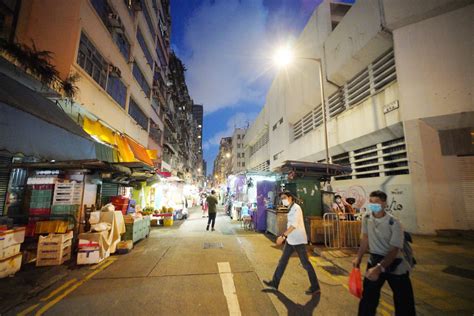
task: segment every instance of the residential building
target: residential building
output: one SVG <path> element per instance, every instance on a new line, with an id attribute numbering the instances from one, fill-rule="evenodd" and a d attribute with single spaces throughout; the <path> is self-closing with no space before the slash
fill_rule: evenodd
<path id="1" fill-rule="evenodd" d="M 219 151 L 214 161 L 214 166 L 213 173 L 214 183 L 218 185 L 221 184 L 225 184 L 227 178 L 232 172 L 232 137 L 225 137 L 221 139 L 219 147 Z"/>
<path id="2" fill-rule="evenodd" d="M 162 136 L 164 128 L 163 113 L 167 106 L 167 92 L 164 78 L 167 78 L 170 26 L 171 21 L 169 1 L 135 0 L 114 1 L 100 0 L 73 0 L 69 1 L 53 0 L 21 1 L 15 35 L 18 42 L 29 45 L 33 42 L 37 49 L 51 51 L 53 55 L 52 63 L 56 66 L 60 77 L 64 79 L 74 74 L 80 76 L 77 82 L 78 94 L 69 105 L 62 104 L 62 108 L 77 122 L 82 122 L 85 118 L 97 121 L 114 131 L 128 136 L 142 146 L 162 152 Z M 161 168 L 158 156 L 154 167 Z"/>
<path id="3" fill-rule="evenodd" d="M 381 189 L 388 193 L 390 212 L 399 218 L 409 232 L 432 234 L 441 229 L 474 229 L 474 147 L 472 139 L 474 123 L 472 41 L 474 6 L 468 1 L 379 1 L 375 0 L 357 1 L 353 6 L 326 0 L 316 9 L 295 45 L 295 62 L 276 76 L 267 95 L 265 106 L 247 132 L 245 138 L 247 168 L 251 170 L 274 170 L 287 160 L 326 162 L 325 133 L 323 113 L 326 113 L 329 154 L 331 162 L 352 166 L 352 173 L 334 178 L 331 184 L 335 191 L 346 197 L 356 197 L 356 207 L 365 208 L 371 190 Z M 326 111 L 322 109 L 317 59 L 322 61 Z"/>
<path id="4" fill-rule="evenodd" d="M 246 170 L 245 159 L 244 138 L 246 129 L 242 128 L 235 128 L 234 132 L 232 136 L 232 147 L 231 160 L 232 166 L 232 174 L 236 174 Z"/>
<path id="5" fill-rule="evenodd" d="M 167 128 L 165 132 L 165 162 L 167 157 L 174 162 L 171 166 L 173 170 L 176 170 L 177 175 L 188 180 L 197 179 L 203 180 L 202 165 L 202 115 L 199 123 L 195 115 L 195 106 L 189 94 L 185 79 L 185 67 L 179 58 L 172 52 L 170 56 L 170 85 L 171 99 L 169 111 L 167 111 L 165 122 Z"/>

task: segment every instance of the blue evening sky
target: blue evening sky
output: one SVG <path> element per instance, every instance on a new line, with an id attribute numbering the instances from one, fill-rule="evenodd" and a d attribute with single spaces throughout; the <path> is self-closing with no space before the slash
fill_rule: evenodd
<path id="1" fill-rule="evenodd" d="M 172 24 L 172 48 L 184 63 L 187 69 L 186 78 L 191 98 L 198 104 L 204 104 L 205 111 L 203 136 L 204 158 L 207 162 L 208 174 L 212 173 L 214 159 L 218 151 L 220 137 L 230 136 L 235 126 L 240 127 L 250 124 L 260 111 L 265 101 L 265 97 L 275 73 L 275 69 L 271 65 L 270 60 L 272 53 L 279 44 L 293 40 L 298 37 L 316 7 L 323 0 L 171 0 Z"/>

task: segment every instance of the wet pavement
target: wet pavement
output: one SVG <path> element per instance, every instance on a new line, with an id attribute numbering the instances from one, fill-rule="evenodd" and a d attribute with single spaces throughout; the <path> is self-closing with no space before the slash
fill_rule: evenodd
<path id="1" fill-rule="evenodd" d="M 18 289 L 15 297 L 15 280 L 21 279 L 25 272 L 20 272 L 16 277 L 1 281 L 0 293 L 7 293 L 10 288 L 9 305 L 3 300 L 3 315 L 89 315 L 93 314 L 116 315 L 239 315 L 356 315 L 358 299 L 350 295 L 347 289 L 348 272 L 352 258 L 352 252 L 318 250 L 315 255 L 311 252 L 314 247 L 307 247 L 321 284 L 322 294 L 317 296 L 308 296 L 304 292 L 309 286 L 306 271 L 302 268 L 296 255 L 292 257 L 280 285 L 280 292 L 264 291 L 262 280 L 271 278 L 281 253 L 281 248 L 274 245 L 272 236 L 244 230 L 239 223 L 222 214 L 217 216 L 216 231 L 205 231 L 207 218 L 202 218 L 199 209 L 193 209 L 188 220 L 176 222 L 173 227 L 153 227 L 149 238 L 138 243 L 129 254 L 112 256 L 100 265 L 84 267 L 65 266 L 38 270 L 38 278 L 42 278 L 45 286 L 29 286 L 30 295 L 24 295 L 25 289 Z M 441 250 L 433 238 L 419 237 L 415 239 L 415 253 L 420 263 L 413 275 L 418 315 L 472 315 L 472 278 L 466 278 L 472 270 L 472 243 L 460 243 L 454 239 L 438 238 L 437 241 L 455 243 L 442 246 Z M 381 316 L 394 314 L 390 290 L 385 288 L 378 311 Z M 440 272 L 450 267 L 448 273 Z"/>

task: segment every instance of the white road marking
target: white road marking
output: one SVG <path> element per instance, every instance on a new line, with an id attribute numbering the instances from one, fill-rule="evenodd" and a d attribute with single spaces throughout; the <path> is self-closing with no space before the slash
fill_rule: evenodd
<path id="1" fill-rule="evenodd" d="M 217 263 L 222 284 L 224 294 L 226 298 L 227 304 L 228 305 L 229 315 L 241 315 L 240 307 L 239 304 L 233 279 L 233 276 L 229 262 L 219 262 Z"/>

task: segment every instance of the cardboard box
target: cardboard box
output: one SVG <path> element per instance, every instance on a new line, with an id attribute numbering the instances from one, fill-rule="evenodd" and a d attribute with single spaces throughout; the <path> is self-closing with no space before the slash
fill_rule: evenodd
<path id="1" fill-rule="evenodd" d="M 110 256 L 110 252 L 108 250 L 102 258 L 100 255 L 100 251 L 98 250 L 82 250 L 81 248 L 78 252 L 77 257 L 77 263 L 78 265 L 97 264 L 101 262 Z"/>

